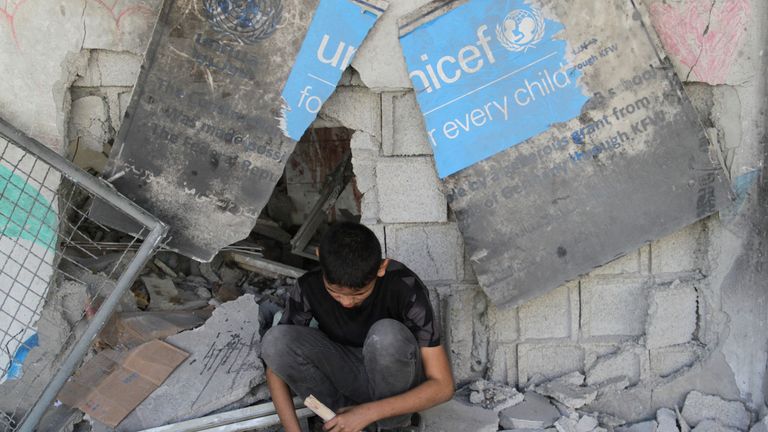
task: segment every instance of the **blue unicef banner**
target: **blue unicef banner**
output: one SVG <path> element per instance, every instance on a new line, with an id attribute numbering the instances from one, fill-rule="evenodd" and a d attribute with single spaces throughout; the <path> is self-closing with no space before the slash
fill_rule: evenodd
<path id="1" fill-rule="evenodd" d="M 420 107 L 423 113 L 439 176 L 443 178 L 475 163 L 547 130 L 552 124 L 567 121 L 578 116 L 587 98 L 578 82 L 581 73 L 566 59 L 567 41 L 557 38 L 564 26 L 558 22 L 544 17 L 539 9 L 522 0 L 473 0 L 447 13 L 438 19 L 402 36 L 400 40 Z"/>
<path id="2" fill-rule="evenodd" d="M 298 141 L 309 126 L 314 120 L 322 105 L 334 91 L 343 71 L 349 66 L 359 46 L 378 18 L 386 10 L 386 3 L 376 2 L 341 0 L 322 0 L 318 6 L 308 32 L 282 94 L 284 104 L 281 114 L 281 127 L 287 136 Z"/>
<path id="3" fill-rule="evenodd" d="M 271 195 L 297 142 L 332 92 L 369 30 L 388 6 L 385 0 L 165 0 L 137 84 L 113 149 L 107 175 L 120 192 L 170 225 L 168 247 L 200 261 L 209 261 L 223 247 L 247 237 Z M 136 232 L 135 223 L 122 217 L 108 206 L 97 203 L 91 213 L 102 222 L 126 232 Z"/>
<path id="4" fill-rule="evenodd" d="M 440 177 L 480 285 L 495 304 L 513 306 L 543 294 L 623 255 L 641 272 L 639 247 L 718 211 L 730 202 L 729 186 L 695 111 L 652 30 L 643 20 L 647 13 L 640 2 L 579 0 L 453 0 L 432 2 L 400 20 L 400 40 Z"/>

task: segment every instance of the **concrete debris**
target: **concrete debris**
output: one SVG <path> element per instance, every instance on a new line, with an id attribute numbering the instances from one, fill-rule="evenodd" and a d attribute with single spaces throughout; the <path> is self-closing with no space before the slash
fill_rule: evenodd
<path id="1" fill-rule="evenodd" d="M 558 381 L 554 381 L 537 386 L 534 390 L 543 395 L 548 396 L 571 408 L 577 409 L 594 401 L 598 393 L 597 388 L 586 386 L 586 387 L 571 385 Z"/>
<path id="2" fill-rule="evenodd" d="M 667 408 L 663 408 L 658 410 L 656 416 L 656 420 L 658 423 L 658 432 L 680 432 L 680 431 L 677 425 L 677 414 L 672 410 Z"/>
<path id="3" fill-rule="evenodd" d="M 692 431 L 695 432 L 738 432 L 739 429 L 728 427 L 715 420 L 709 419 L 704 419 L 695 426 Z"/>
<path id="4" fill-rule="evenodd" d="M 650 420 L 652 421 L 648 421 L 632 424 L 633 425 L 623 426 L 615 429 L 616 432 L 657 432 L 658 423 L 654 420 Z"/>
<path id="5" fill-rule="evenodd" d="M 153 275 L 141 277 L 141 279 L 148 291 L 150 297 L 149 310 L 191 310 L 207 306 L 207 298 L 201 298 L 194 292 L 177 289 L 172 279 L 158 277 Z"/>
<path id="6" fill-rule="evenodd" d="M 690 432 L 691 428 L 690 427 L 677 406 L 675 408 L 675 413 L 677 418 L 678 424 L 680 428 L 680 432 Z"/>
<path id="7" fill-rule="evenodd" d="M 550 382 L 560 383 L 575 386 L 580 386 L 584 384 L 585 380 L 585 376 L 581 373 L 577 371 L 572 372 L 554 379 Z"/>
<path id="8" fill-rule="evenodd" d="M 555 427 L 558 432 L 576 432 L 577 421 L 571 418 L 563 416 L 554 423 Z"/>
<path id="9" fill-rule="evenodd" d="M 601 383 L 599 387 L 599 391 L 600 395 L 618 392 L 627 388 L 631 385 L 630 380 L 626 376 L 622 376 L 609 379 Z"/>
<path id="10" fill-rule="evenodd" d="M 750 424 L 751 416 L 742 403 L 737 401 L 727 401 L 717 396 L 707 395 L 701 393 L 697 391 L 692 391 L 687 395 L 683 408 L 682 415 L 690 425 L 694 426 L 694 431 L 702 420 L 715 420 L 724 426 L 741 430 L 747 430 Z M 708 423 L 706 427 L 715 429 L 715 425 Z"/>
<path id="11" fill-rule="evenodd" d="M 768 432 L 768 416 L 765 416 L 751 427 L 750 432 Z"/>
<path id="12" fill-rule="evenodd" d="M 524 401 L 510 408 L 503 409 L 499 414 L 501 426 L 506 429 L 543 429 L 552 426 L 557 421 L 560 416 L 559 412 L 546 397 L 532 391 L 525 392 Z"/>
<path id="13" fill-rule="evenodd" d="M 200 416 L 242 399 L 255 387 L 264 381 L 264 368 L 259 358 L 260 340 L 258 323 L 259 307 L 252 295 L 244 295 L 237 300 L 223 304 L 214 311 L 210 319 L 200 328 L 175 335 L 165 339 L 169 343 L 190 353 L 188 359 L 152 394 L 133 411 L 117 428 L 121 431 L 138 430 Z"/>
<path id="14" fill-rule="evenodd" d="M 577 422 L 576 427 L 576 432 L 588 432 L 592 431 L 597 428 L 599 424 L 596 418 L 591 416 L 585 415 Z"/>
<path id="15" fill-rule="evenodd" d="M 587 370 L 586 381 L 588 385 L 599 385 L 616 378 L 620 378 L 624 377 L 628 378 L 631 384 L 637 383 L 640 378 L 640 361 L 638 355 L 630 348 L 620 351 L 614 354 L 610 354 L 599 358 L 591 368 Z"/>
<path id="16" fill-rule="evenodd" d="M 499 417 L 495 411 L 473 406 L 469 406 L 455 399 L 451 400 L 421 413 L 422 421 L 424 423 L 426 431 L 435 432 L 472 431 L 483 432 L 495 432 L 499 430 Z"/>
<path id="17" fill-rule="evenodd" d="M 484 380 L 478 380 L 469 385 L 471 392 L 469 398 L 470 402 L 474 404 L 479 405 L 486 409 L 491 409 L 497 412 L 515 405 L 523 401 L 524 395 L 518 391 L 513 387 Z"/>

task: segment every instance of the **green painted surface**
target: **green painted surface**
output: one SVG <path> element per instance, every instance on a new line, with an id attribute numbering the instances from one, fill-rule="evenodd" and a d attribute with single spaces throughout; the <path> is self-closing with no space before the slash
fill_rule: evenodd
<path id="1" fill-rule="evenodd" d="M 0 165 L 0 214 L 0 234 L 7 237 L 25 239 L 45 246 L 51 250 L 55 245 L 57 221 L 56 210 L 46 198 L 32 185 L 28 184 L 24 178 L 20 177 L 4 166 Z"/>

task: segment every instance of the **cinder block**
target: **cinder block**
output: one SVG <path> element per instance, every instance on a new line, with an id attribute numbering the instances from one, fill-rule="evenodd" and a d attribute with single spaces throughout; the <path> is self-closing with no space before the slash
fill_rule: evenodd
<path id="1" fill-rule="evenodd" d="M 615 378 L 619 378 L 626 377 L 629 381 L 633 385 L 640 381 L 641 373 L 641 361 L 640 357 L 641 351 L 632 349 L 627 349 L 599 358 L 591 368 L 586 371 L 586 381 L 587 385 L 598 385 Z"/>
<path id="2" fill-rule="evenodd" d="M 540 377 L 545 381 L 574 371 L 583 371 L 584 354 L 582 348 L 576 345 L 554 344 L 537 344 L 525 343 L 518 345 L 518 382 L 520 386 L 526 386 L 531 378 Z"/>
<path id="3" fill-rule="evenodd" d="M 389 223 L 404 223 L 443 222 L 447 221 L 447 201 L 440 189 L 433 159 L 429 157 L 393 157 L 380 159 L 376 168 L 379 203 L 379 216 L 382 222 Z"/>
<path id="4" fill-rule="evenodd" d="M 86 96 L 72 101 L 69 134 L 70 141 L 77 141 L 78 145 L 96 152 L 102 152 L 104 149 L 104 145 L 111 136 L 111 126 L 109 120 L 107 103 L 102 97 L 96 96 Z"/>
<path id="5" fill-rule="evenodd" d="M 386 242 L 385 229 L 384 225 L 378 224 L 364 224 L 369 229 L 374 232 L 380 243 L 382 249 L 382 253 L 386 258 Z"/>
<path id="6" fill-rule="evenodd" d="M 352 162 L 356 185 L 362 196 L 360 203 L 361 213 L 361 223 L 368 224 L 374 224 L 378 222 L 379 218 L 378 193 L 376 186 L 376 168 L 380 144 L 374 136 L 362 131 L 356 131 L 353 135 L 351 139 Z"/>
<path id="7" fill-rule="evenodd" d="M 511 307 L 498 307 L 492 304 L 488 307 L 488 318 L 491 330 L 491 341 L 502 343 L 517 342 L 519 338 L 518 323 L 518 315 L 519 309 Z"/>
<path id="8" fill-rule="evenodd" d="M 359 72 L 361 79 L 367 87 L 378 90 L 397 89 L 407 89 L 412 87 L 408 74 L 399 40 L 398 18 L 430 2 L 430 0 L 391 0 L 386 13 L 381 16 L 360 47 L 352 63 L 353 68 Z"/>
<path id="9" fill-rule="evenodd" d="M 585 352 L 585 369 L 589 369 L 592 368 L 599 358 L 606 356 L 606 355 L 615 353 L 619 351 L 621 347 L 618 343 L 586 343 L 581 345 Z"/>
<path id="10" fill-rule="evenodd" d="M 689 282 L 683 283 L 676 281 L 669 286 L 656 288 L 650 291 L 649 308 L 646 330 L 646 346 L 651 349 L 687 343 L 692 340 L 697 324 L 697 293 L 695 287 Z"/>
<path id="11" fill-rule="evenodd" d="M 517 360 L 517 348 L 516 344 L 504 344 L 496 347 L 489 364 L 488 371 L 488 379 L 494 382 L 501 383 L 505 383 L 511 386 L 516 386 L 518 377 Z"/>
<path id="12" fill-rule="evenodd" d="M 650 351 L 650 368 L 652 374 L 663 378 L 671 375 L 676 372 L 693 364 L 704 354 L 704 349 L 699 344 L 687 344 L 656 349 Z"/>
<path id="13" fill-rule="evenodd" d="M 390 92 L 382 93 L 382 145 L 383 153 L 389 156 L 398 155 L 432 155 L 433 151 L 428 139 L 423 117 L 413 91 L 407 92 Z"/>
<path id="14" fill-rule="evenodd" d="M 136 83 L 142 62 L 142 57 L 126 51 L 94 50 L 91 53 L 86 71 L 84 76 L 74 82 L 73 86 L 78 87 L 133 87 Z"/>
<path id="15" fill-rule="evenodd" d="M 647 301 L 648 281 L 643 278 L 617 278 L 591 277 L 581 281 L 582 319 L 582 331 L 584 336 L 638 336 L 643 334 L 645 330 L 645 320 L 648 306 Z"/>
<path id="16" fill-rule="evenodd" d="M 527 303 L 520 307 L 520 332 L 522 340 L 531 339 L 560 338 L 570 337 L 571 332 L 571 288 L 579 282 L 572 282 L 550 292 Z"/>
<path id="17" fill-rule="evenodd" d="M 368 89 L 359 87 L 337 87 L 335 92 L 331 96 L 323 105 L 314 124 L 315 127 L 344 127 L 355 130 L 363 131 L 379 139 L 381 135 L 381 96 Z"/>
<path id="18" fill-rule="evenodd" d="M 463 244 L 461 236 L 455 223 L 448 223 L 444 224 L 398 225 L 386 225 L 387 255 L 406 264 L 425 281 L 458 281 L 462 280 L 463 260 Z"/>
<path id="19" fill-rule="evenodd" d="M 683 229 L 673 234 L 656 241 L 651 244 L 651 260 L 653 273 L 667 273 L 686 272 L 695 270 L 701 267 L 701 262 L 706 259 L 706 250 L 699 250 L 699 239 L 703 234 L 704 222 L 698 222 Z"/>
<path id="20" fill-rule="evenodd" d="M 482 336 L 477 333 L 483 327 L 479 320 L 485 306 L 485 298 L 478 287 L 452 286 L 450 293 L 441 294 L 441 308 L 445 331 L 444 340 L 451 362 L 455 380 L 460 383 L 481 377 L 487 359 L 483 357 L 486 353 L 479 352 L 478 345 L 484 343 L 476 336 Z"/>

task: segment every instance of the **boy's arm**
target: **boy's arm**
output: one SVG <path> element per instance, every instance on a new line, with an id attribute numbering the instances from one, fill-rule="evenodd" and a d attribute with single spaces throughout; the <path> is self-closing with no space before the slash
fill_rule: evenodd
<path id="1" fill-rule="evenodd" d="M 266 373 L 266 378 L 268 387 L 279 418 L 284 428 L 285 432 L 301 432 L 300 424 L 295 412 L 295 406 L 288 385 L 267 366 Z"/>
<path id="2" fill-rule="evenodd" d="M 359 432 L 366 426 L 376 421 L 390 417 L 425 410 L 448 400 L 454 395 L 454 383 L 447 355 L 442 345 L 435 347 L 424 347 L 420 349 L 426 378 L 424 382 L 402 394 L 352 407 L 325 423 L 324 430 L 332 432 Z"/>

